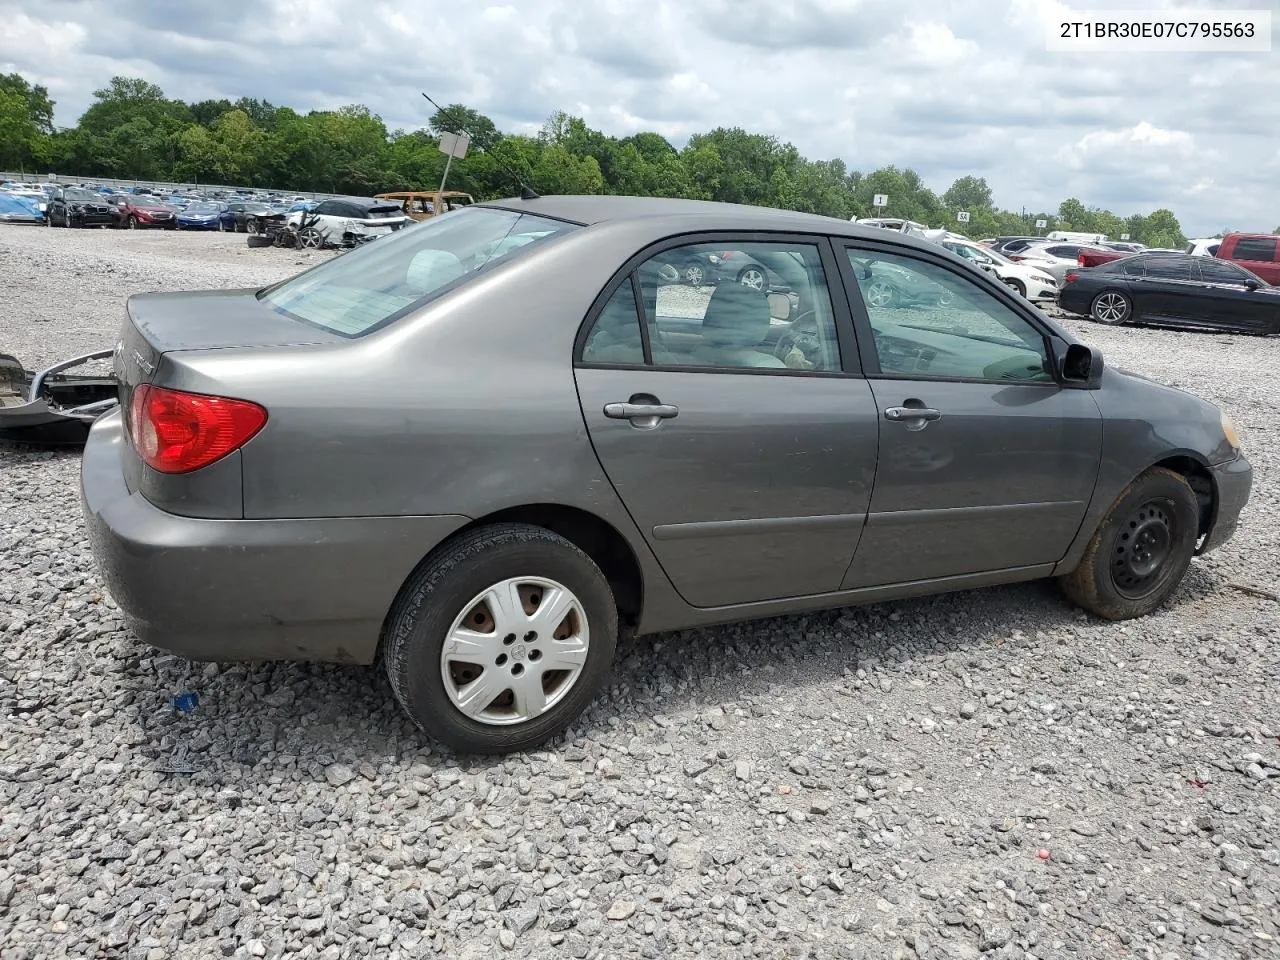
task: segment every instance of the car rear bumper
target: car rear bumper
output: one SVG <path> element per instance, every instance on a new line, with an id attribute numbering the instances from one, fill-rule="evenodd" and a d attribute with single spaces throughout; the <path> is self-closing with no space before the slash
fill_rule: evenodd
<path id="1" fill-rule="evenodd" d="M 1250 461 L 1242 454 L 1235 459 L 1211 468 L 1216 492 L 1216 507 L 1204 540 L 1197 552 L 1204 553 L 1219 547 L 1232 537 L 1237 528 L 1240 514 L 1249 499 L 1252 485 L 1252 467 Z"/>
<path id="2" fill-rule="evenodd" d="M 212 520 L 181 517 L 161 510 L 126 486 L 123 461 L 127 443 L 118 411 L 101 418 L 91 430 L 82 461 L 82 506 L 93 552 L 105 583 L 141 641 L 195 660 L 314 660 L 356 663 L 372 663 L 386 616 L 402 584 L 428 551 L 470 521 L 464 516 L 440 516 L 255 520 Z"/>

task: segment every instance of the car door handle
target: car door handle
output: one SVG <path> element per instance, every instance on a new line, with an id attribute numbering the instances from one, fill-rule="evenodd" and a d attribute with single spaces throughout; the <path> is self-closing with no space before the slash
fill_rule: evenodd
<path id="1" fill-rule="evenodd" d="M 941 411 L 932 408 L 909 406 L 897 406 L 884 409 L 884 415 L 887 420 L 894 421 L 936 421 L 941 419 L 942 415 Z"/>
<path id="2" fill-rule="evenodd" d="M 653 403 L 614 402 L 606 404 L 603 409 L 604 415 L 609 418 L 630 420 L 647 418 L 668 419 L 676 417 L 679 411 L 677 406 L 667 404 Z"/>

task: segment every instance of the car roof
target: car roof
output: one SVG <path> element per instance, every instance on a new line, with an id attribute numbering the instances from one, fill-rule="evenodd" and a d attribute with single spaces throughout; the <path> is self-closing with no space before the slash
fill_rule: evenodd
<path id="1" fill-rule="evenodd" d="M 783 231 L 832 235 L 897 243 L 928 251 L 937 249 L 937 244 L 894 231 L 858 224 L 839 218 L 759 206 L 683 199 L 623 196 L 550 196 L 531 199 L 511 198 L 484 202 L 475 206 L 519 211 L 587 226 L 608 222 L 644 220 L 667 220 L 674 233 L 704 230 Z"/>

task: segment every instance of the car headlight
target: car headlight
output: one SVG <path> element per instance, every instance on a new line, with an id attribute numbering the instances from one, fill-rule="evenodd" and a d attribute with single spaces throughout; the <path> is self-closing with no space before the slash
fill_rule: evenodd
<path id="1" fill-rule="evenodd" d="M 1220 419 L 1225 439 L 1232 449 L 1238 454 L 1241 450 L 1241 446 L 1238 431 L 1233 421 L 1226 412 L 1220 410 Z"/>
<path id="2" fill-rule="evenodd" d="M 1052 285 L 1056 285 L 1057 282 L 1055 278 L 1047 274 L 1034 274 L 1032 278 L 1040 282 Z"/>

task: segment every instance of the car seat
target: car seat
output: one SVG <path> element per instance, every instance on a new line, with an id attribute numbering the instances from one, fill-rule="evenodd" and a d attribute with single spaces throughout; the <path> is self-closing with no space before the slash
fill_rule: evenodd
<path id="1" fill-rule="evenodd" d="M 418 251 L 411 260 L 406 270 L 405 284 L 413 290 L 417 296 L 423 296 L 434 292 L 461 276 L 466 272 L 464 267 L 457 256 L 447 251 L 432 249 Z"/>
<path id="2" fill-rule="evenodd" d="M 709 300 L 701 325 L 702 341 L 692 354 L 698 363 L 713 366 L 732 367 L 785 368 L 786 364 L 771 353 L 758 349 L 770 331 L 771 313 L 765 293 L 740 284 L 726 283 L 718 286 Z"/>

